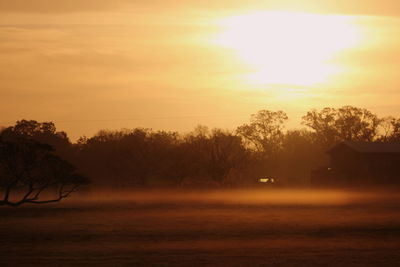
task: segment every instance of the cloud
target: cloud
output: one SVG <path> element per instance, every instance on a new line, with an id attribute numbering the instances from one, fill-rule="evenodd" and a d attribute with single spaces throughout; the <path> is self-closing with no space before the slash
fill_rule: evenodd
<path id="1" fill-rule="evenodd" d="M 130 2 L 129 0 L 0 0 L 0 12 L 7 12 L 30 13 L 71 13 L 76 12 L 99 11 L 108 11 L 120 8 Z"/>
<path id="2" fill-rule="evenodd" d="M 200 10 L 223 13 L 236 12 L 245 12 L 249 10 L 272 9 L 280 9 L 312 12 L 369 15 L 396 16 L 400 16 L 400 2 L 396 0 L 323 0 L 263 0 L 221 0 L 217 1 L 213 0 L 205 0 L 201 1 L 197 0 L 0 0 L 0 12 L 35 13 L 64 13 L 87 12 L 104 12 L 116 10 L 125 11 L 126 9 L 131 10 L 141 10 L 146 9 L 152 12 L 157 13 L 163 10 L 196 10 Z"/>

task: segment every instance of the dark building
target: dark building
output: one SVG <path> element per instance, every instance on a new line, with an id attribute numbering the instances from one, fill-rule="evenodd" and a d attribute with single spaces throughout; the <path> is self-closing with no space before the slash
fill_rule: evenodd
<path id="1" fill-rule="evenodd" d="M 312 172 L 311 179 L 313 185 L 328 185 L 332 186 L 355 185 L 359 186 L 364 185 L 385 185 L 400 184 L 400 143 L 376 142 L 343 142 L 326 151 L 330 157 L 330 165 L 327 167 L 322 167 Z"/>

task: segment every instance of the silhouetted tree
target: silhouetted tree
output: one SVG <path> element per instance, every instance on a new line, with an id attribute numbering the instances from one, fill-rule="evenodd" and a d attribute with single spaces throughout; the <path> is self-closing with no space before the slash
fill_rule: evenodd
<path id="1" fill-rule="evenodd" d="M 277 111 L 261 110 L 251 116 L 249 124 L 245 124 L 237 128 L 238 135 L 242 136 L 247 143 L 258 151 L 269 156 L 270 156 L 277 152 L 281 146 L 282 142 L 284 124 L 288 119 L 286 113 L 282 111 Z"/>
<path id="2" fill-rule="evenodd" d="M 314 131 L 316 140 L 324 147 L 329 147 L 340 141 L 374 141 L 378 136 L 378 131 L 381 120 L 374 114 L 368 110 L 351 106 L 345 106 L 338 109 L 330 108 L 325 108 L 320 111 L 314 109 L 310 111 L 303 117 L 303 121 L 302 123 L 309 127 Z"/>
<path id="3" fill-rule="evenodd" d="M 53 153 L 53 149 L 50 146 L 22 136 L 15 136 L 11 137 L 2 135 L 0 138 L 0 188 L 3 192 L 3 196 L 0 200 L 0 205 L 18 206 L 26 203 L 41 204 L 55 202 L 67 197 L 80 186 L 89 182 L 86 178 L 76 173 L 73 166 Z M 41 198 L 43 193 L 48 194 L 55 191 L 56 196 L 46 199 Z"/>
<path id="4" fill-rule="evenodd" d="M 179 168 L 186 168 L 181 163 L 181 158 L 185 157 L 181 153 L 180 142 L 178 133 L 161 131 L 155 132 L 148 129 L 138 129 L 115 131 L 101 131 L 91 138 L 81 139 L 78 145 L 78 159 L 77 163 L 84 172 L 95 180 L 102 184 L 117 187 L 130 185 L 131 186 L 146 186 L 153 182 L 160 183 L 174 183 L 180 180 L 183 173 Z"/>
<path id="5" fill-rule="evenodd" d="M 243 145 L 240 137 L 227 132 L 225 132 L 219 129 L 214 129 L 209 139 L 209 146 L 208 171 L 214 182 L 221 184 L 225 182 L 228 176 L 233 169 L 238 169 L 246 165 L 247 157 L 246 159 L 247 153 L 245 148 Z"/>
<path id="6" fill-rule="evenodd" d="M 391 116 L 387 117 L 386 117 L 381 120 L 381 136 L 379 137 L 379 141 L 392 142 L 400 142 L 400 118 L 395 118 Z"/>
<path id="7" fill-rule="evenodd" d="M 181 145 L 184 149 L 184 155 L 183 160 L 186 160 L 185 166 L 182 168 L 186 168 L 186 177 L 196 177 L 203 180 L 204 183 L 210 183 L 216 185 L 232 185 L 233 181 L 229 179 L 233 171 L 237 171 L 245 168 L 249 161 L 249 153 L 243 144 L 241 137 L 230 132 L 219 129 L 214 129 L 210 131 L 204 126 L 197 126 L 191 134 L 186 135 Z"/>

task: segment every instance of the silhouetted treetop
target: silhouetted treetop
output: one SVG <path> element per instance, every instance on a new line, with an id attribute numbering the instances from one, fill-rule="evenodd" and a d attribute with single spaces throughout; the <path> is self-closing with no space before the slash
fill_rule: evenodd
<path id="1" fill-rule="evenodd" d="M 288 118 L 287 114 L 282 111 L 277 111 L 261 110 L 255 114 L 251 115 L 250 122 L 249 124 L 245 124 L 237 128 L 237 133 L 244 138 L 247 143 L 254 147 L 257 151 L 268 154 L 272 154 L 276 152 L 280 148 L 282 141 L 284 125 Z"/>
<path id="2" fill-rule="evenodd" d="M 3 136 L 7 138 L 19 137 L 28 138 L 36 141 L 42 143 L 48 144 L 52 146 L 55 150 L 61 154 L 65 155 L 69 149 L 70 143 L 68 137 L 66 133 L 62 131 L 57 131 L 54 122 L 38 122 L 34 120 L 21 120 L 17 121 L 15 125 L 6 128 L 1 131 Z"/>
<path id="3" fill-rule="evenodd" d="M 315 137 L 322 145 L 327 147 L 332 145 L 341 141 L 374 141 L 378 136 L 378 132 L 381 121 L 377 116 L 366 109 L 349 106 L 345 106 L 338 109 L 328 107 L 319 111 L 314 109 L 308 112 L 303 118 L 303 124 L 311 128 L 315 134 Z"/>
<path id="4" fill-rule="evenodd" d="M 380 138 L 379 139 L 380 141 L 395 142 L 400 142 L 400 118 L 395 118 L 391 116 L 382 119 L 381 122 L 380 128 L 382 129 L 381 131 L 382 133 Z"/>

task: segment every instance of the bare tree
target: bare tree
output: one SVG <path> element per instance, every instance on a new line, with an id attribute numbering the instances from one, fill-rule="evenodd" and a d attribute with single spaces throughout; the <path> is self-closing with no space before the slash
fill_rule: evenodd
<path id="1" fill-rule="evenodd" d="M 381 135 L 379 139 L 381 141 L 392 142 L 396 142 L 400 141 L 400 118 L 397 118 L 390 116 L 382 119 L 381 126 L 380 124 Z"/>

